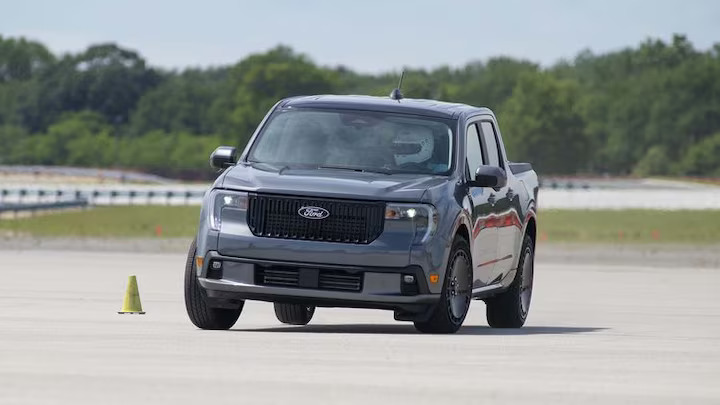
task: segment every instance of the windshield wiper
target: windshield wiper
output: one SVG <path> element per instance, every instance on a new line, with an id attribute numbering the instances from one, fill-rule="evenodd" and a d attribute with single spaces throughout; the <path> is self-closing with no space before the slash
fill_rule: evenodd
<path id="1" fill-rule="evenodd" d="M 315 166 L 309 165 L 290 165 L 279 163 L 255 162 L 250 162 L 251 167 L 263 170 L 263 169 L 277 171 L 280 175 L 284 170 L 301 169 L 311 169 Z"/>
<path id="2" fill-rule="evenodd" d="M 330 165 L 322 165 L 317 167 L 319 169 L 327 169 L 346 170 L 359 172 L 376 173 L 386 174 L 389 175 L 393 173 L 390 169 L 376 168 L 371 168 L 359 166 L 352 166 Z"/>

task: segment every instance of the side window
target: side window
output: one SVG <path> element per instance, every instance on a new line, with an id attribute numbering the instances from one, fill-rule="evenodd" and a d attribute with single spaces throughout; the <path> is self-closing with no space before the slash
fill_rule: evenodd
<path id="1" fill-rule="evenodd" d="M 479 135 L 476 124 L 472 123 L 467 129 L 466 134 L 466 160 L 469 172 L 471 174 L 471 178 L 474 178 L 475 171 L 483 162 L 482 152 Z"/>
<path id="2" fill-rule="evenodd" d="M 489 121 L 482 121 L 481 126 L 485 149 L 487 152 L 488 165 L 496 166 L 504 168 L 503 159 L 501 154 L 493 124 Z"/>

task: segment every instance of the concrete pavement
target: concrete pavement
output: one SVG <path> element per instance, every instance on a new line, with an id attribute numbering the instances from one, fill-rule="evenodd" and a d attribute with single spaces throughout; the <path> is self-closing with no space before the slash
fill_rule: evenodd
<path id="1" fill-rule="evenodd" d="M 717 298 L 720 270 L 707 268 L 617 266 L 539 261 L 537 265 L 535 293 L 528 325 L 521 330 L 492 330 L 486 326 L 483 302 L 474 302 L 464 328 L 455 336 L 418 335 L 410 324 L 393 322 L 391 312 L 347 309 L 319 309 L 309 327 L 285 327 L 275 320 L 271 304 L 250 302 L 232 332 L 197 331 L 187 319 L 182 298 L 183 254 L 104 253 L 0 250 L 0 404 L 182 404 L 186 403 L 315 404 L 406 403 L 410 404 L 489 403 L 720 403 L 720 302 Z M 129 274 L 136 274 L 146 315 L 117 315 Z"/>

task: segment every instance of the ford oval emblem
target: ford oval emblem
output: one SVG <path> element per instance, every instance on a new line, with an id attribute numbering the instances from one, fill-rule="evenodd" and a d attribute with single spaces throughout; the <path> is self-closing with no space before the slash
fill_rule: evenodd
<path id="1" fill-rule="evenodd" d="M 329 211 L 325 209 L 320 207 L 310 206 L 303 206 L 298 210 L 298 214 L 303 217 L 309 219 L 325 219 L 330 215 Z"/>

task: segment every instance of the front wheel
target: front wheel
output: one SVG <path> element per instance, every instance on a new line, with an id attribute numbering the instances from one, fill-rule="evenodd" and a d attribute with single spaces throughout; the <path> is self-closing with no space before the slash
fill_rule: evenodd
<path id="1" fill-rule="evenodd" d="M 458 235 L 454 241 L 447 267 L 440 301 L 436 305 L 431 316 L 427 321 L 414 323 L 416 329 L 424 333 L 455 333 L 462 325 L 469 309 L 471 299 L 473 271 L 468 240 Z"/>
<path id="2" fill-rule="evenodd" d="M 198 282 L 194 264 L 196 252 L 196 242 L 193 241 L 189 250 L 186 263 L 184 282 L 184 292 L 186 308 L 189 317 L 192 323 L 199 328 L 210 330 L 226 330 L 231 328 L 235 324 L 241 313 L 243 307 L 244 301 L 240 303 L 240 307 L 236 309 L 214 308 L 209 305 L 207 295 Z"/>
<path id="3" fill-rule="evenodd" d="M 277 319 L 284 324 L 297 325 L 305 325 L 309 323 L 313 316 L 315 311 L 315 306 L 310 306 L 298 304 L 274 303 L 274 309 Z"/>
<path id="4" fill-rule="evenodd" d="M 494 328 L 519 328 L 523 326 L 528 316 L 532 294 L 534 271 L 534 254 L 533 241 L 530 237 L 526 235 L 523 241 L 522 252 L 515 278 L 508 290 L 497 296 L 486 300 L 486 313 L 488 324 Z"/>

